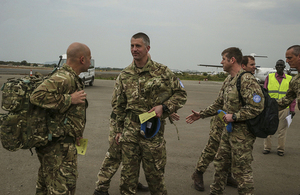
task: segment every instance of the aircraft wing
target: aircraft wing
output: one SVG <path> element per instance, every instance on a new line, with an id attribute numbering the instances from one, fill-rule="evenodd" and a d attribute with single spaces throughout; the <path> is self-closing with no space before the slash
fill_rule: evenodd
<path id="1" fill-rule="evenodd" d="M 267 56 L 261 55 L 256 55 L 255 57 L 268 58 Z"/>
<path id="2" fill-rule="evenodd" d="M 255 58 L 256 57 L 264 58 L 268 58 L 268 56 L 264 55 L 258 55 L 254 53 L 253 53 L 249 54 L 249 55 Z"/>
<path id="3" fill-rule="evenodd" d="M 219 68 L 224 67 L 222 65 L 218 65 L 208 64 L 198 64 L 198 66 L 211 67 L 215 67 Z"/>

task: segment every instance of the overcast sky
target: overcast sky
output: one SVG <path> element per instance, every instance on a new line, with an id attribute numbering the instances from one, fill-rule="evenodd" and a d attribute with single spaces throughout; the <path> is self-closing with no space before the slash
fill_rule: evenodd
<path id="1" fill-rule="evenodd" d="M 267 55 L 268 59 L 256 58 L 256 64 L 265 67 L 274 67 L 278 59 L 285 59 L 285 52 L 288 47 L 295 44 L 299 44 L 300 16 L 300 0 L 294 0 L 175 0 L 65 0 L 0 0 L 0 60 L 7 61 L 20 61 L 24 60 L 28 62 L 41 63 L 58 60 L 58 56 L 66 52 L 67 47 L 73 42 L 82 42 L 90 47 L 96 66 L 123 68 L 130 64 L 132 60 L 130 49 L 130 37 L 137 32 L 145 32 L 150 37 L 151 45 L 150 53 L 153 60 L 164 64 L 173 69 L 184 70 L 188 69 L 201 71 L 210 69 L 196 65 L 200 63 L 211 64 L 219 64 L 221 60 L 221 52 L 226 48 L 233 46 L 241 48 L 244 55 L 252 53 Z"/>

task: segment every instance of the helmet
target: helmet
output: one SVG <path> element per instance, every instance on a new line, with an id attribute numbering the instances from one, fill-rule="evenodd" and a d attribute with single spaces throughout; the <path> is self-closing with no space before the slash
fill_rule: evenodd
<path id="1" fill-rule="evenodd" d="M 160 119 L 155 117 L 152 118 L 145 122 L 141 124 L 141 129 L 140 133 L 146 138 L 151 138 L 155 136 L 158 132 L 160 128 L 161 124 Z"/>

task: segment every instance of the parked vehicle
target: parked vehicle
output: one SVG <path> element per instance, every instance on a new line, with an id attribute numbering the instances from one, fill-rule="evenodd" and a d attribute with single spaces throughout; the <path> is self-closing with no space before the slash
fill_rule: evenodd
<path id="1" fill-rule="evenodd" d="M 82 79 L 85 85 L 93 86 L 95 77 L 95 64 L 94 59 L 91 59 L 91 64 L 88 70 L 88 71 L 80 73 L 79 77 Z M 58 69 L 60 66 L 61 68 L 63 64 L 66 63 L 67 58 L 66 54 L 62 54 L 64 55 L 59 56 L 60 59 L 58 63 Z"/>

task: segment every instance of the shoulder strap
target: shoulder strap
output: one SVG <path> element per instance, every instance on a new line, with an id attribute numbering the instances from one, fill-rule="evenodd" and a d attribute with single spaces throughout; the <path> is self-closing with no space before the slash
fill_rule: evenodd
<path id="1" fill-rule="evenodd" d="M 246 73 L 252 73 L 250 72 L 242 72 L 239 76 L 237 80 L 237 81 L 236 85 L 239 96 L 239 100 L 242 104 L 244 107 L 245 103 L 242 97 L 240 92 L 241 86 L 241 79 L 242 75 L 244 75 Z"/>

